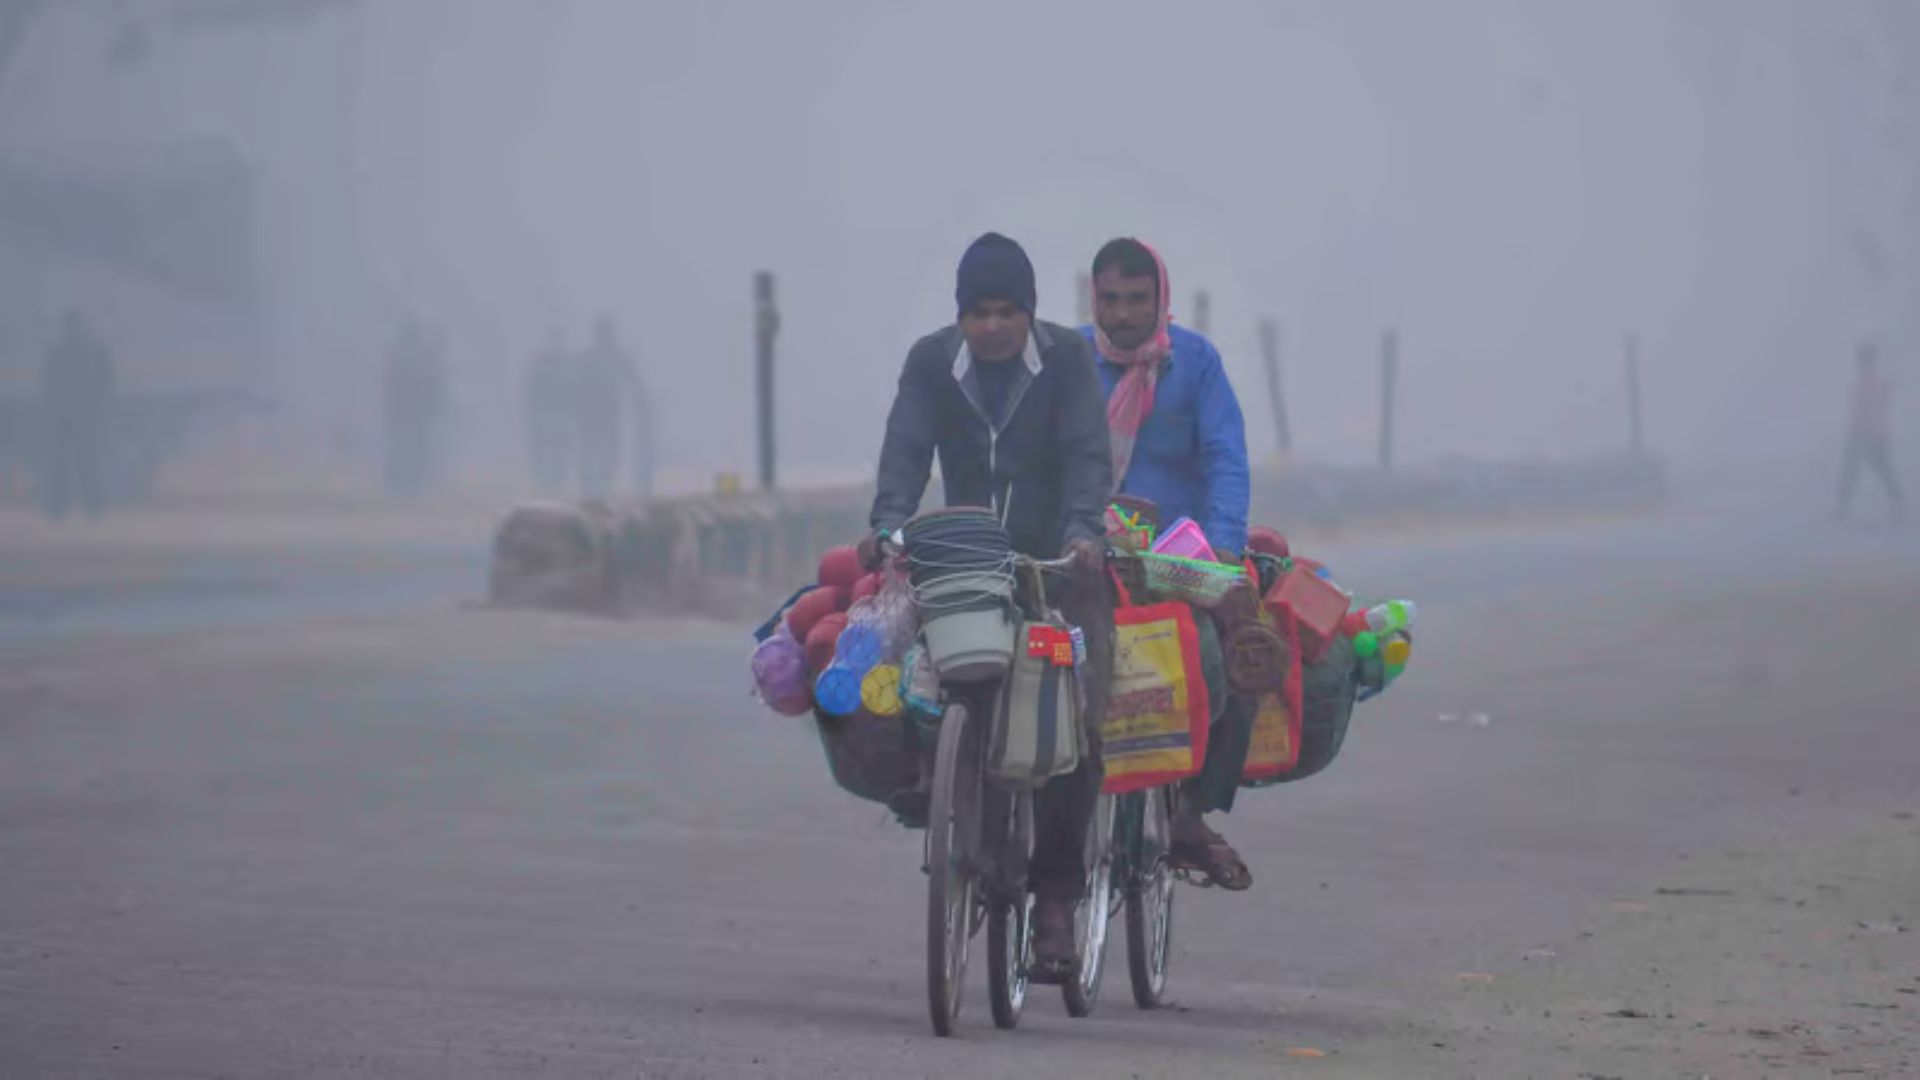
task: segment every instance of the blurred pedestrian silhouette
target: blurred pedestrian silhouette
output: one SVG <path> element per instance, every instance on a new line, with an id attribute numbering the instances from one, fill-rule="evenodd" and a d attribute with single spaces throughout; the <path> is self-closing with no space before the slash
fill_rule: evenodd
<path id="1" fill-rule="evenodd" d="M 1879 369 L 1877 350 L 1871 343 L 1860 345 L 1856 355 L 1856 372 L 1851 401 L 1849 427 L 1843 459 L 1836 516 L 1844 521 L 1848 513 L 1860 472 L 1863 468 L 1873 471 L 1889 497 L 1895 522 L 1904 521 L 1905 505 L 1903 492 L 1894 468 L 1891 443 L 1891 387 Z"/>
<path id="2" fill-rule="evenodd" d="M 43 495 L 48 515 L 56 519 L 65 517 L 76 498 L 90 518 L 99 518 L 106 502 L 103 469 L 115 391 L 115 369 L 111 351 L 84 314 L 70 310 L 63 318 L 59 336 L 49 350 L 41 372 L 41 390 L 49 438 L 48 454 L 43 479 Z"/>
<path id="3" fill-rule="evenodd" d="M 579 480 L 581 493 L 590 498 L 605 498 L 612 494 L 622 464 L 622 441 L 629 443 L 627 458 L 633 469 L 632 489 L 643 496 L 651 493 L 652 455 L 651 406 L 630 354 L 622 343 L 610 317 L 603 315 L 596 319 L 591 342 L 580 358 L 575 403 L 575 419 L 579 450 Z"/>
<path id="4" fill-rule="evenodd" d="M 522 388 L 523 412 L 530 468 L 537 490 L 546 495 L 556 495 L 567 489 L 575 464 L 577 445 L 574 411 L 577 383 L 577 356 L 568 348 L 562 330 L 554 328 L 541 348 L 529 360 Z"/>
<path id="5" fill-rule="evenodd" d="M 416 498 L 425 494 L 435 481 L 435 450 L 446 416 L 448 401 L 444 339 L 438 330 L 429 327 L 416 316 L 409 315 L 403 322 L 386 360 L 384 376 L 386 433 L 385 482 L 389 495 L 399 498 Z"/>

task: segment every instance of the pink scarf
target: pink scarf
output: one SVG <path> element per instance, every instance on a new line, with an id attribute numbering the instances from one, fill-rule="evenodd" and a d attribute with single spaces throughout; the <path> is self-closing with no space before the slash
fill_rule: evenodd
<path id="1" fill-rule="evenodd" d="M 1117 349 L 1095 322 L 1095 342 L 1099 353 L 1109 361 L 1125 369 L 1108 400 L 1108 413 L 1114 468 L 1113 484 L 1116 491 L 1120 489 L 1126 477 L 1140 429 L 1153 410 L 1158 376 L 1170 352 L 1170 290 L 1165 263 L 1156 250 L 1144 244 L 1158 266 L 1158 320 L 1152 335 L 1137 347 L 1127 350 Z"/>

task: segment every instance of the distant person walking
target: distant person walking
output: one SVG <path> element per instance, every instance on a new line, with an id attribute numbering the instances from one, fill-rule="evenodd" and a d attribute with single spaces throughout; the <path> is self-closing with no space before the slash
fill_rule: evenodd
<path id="1" fill-rule="evenodd" d="M 1877 350 L 1871 343 L 1860 345 L 1856 355 L 1856 372 L 1851 399 L 1849 428 L 1844 453 L 1836 516 L 1843 521 L 1847 517 L 1860 471 L 1863 467 L 1870 469 L 1878 476 L 1889 498 L 1896 523 L 1904 520 L 1905 510 L 1904 495 L 1893 465 L 1891 445 L 1891 386 L 1879 370 Z"/>
<path id="2" fill-rule="evenodd" d="M 115 371 L 112 353 L 83 313 L 70 310 L 63 318 L 59 336 L 49 350 L 41 374 L 41 389 L 50 440 L 43 490 L 47 513 L 55 519 L 64 518 L 76 498 L 90 518 L 100 518 L 105 503 L 102 465 L 115 389 Z"/>
<path id="3" fill-rule="evenodd" d="M 580 357 L 575 416 L 579 443 L 579 476 L 582 495 L 603 499 L 611 495 L 620 469 L 622 443 L 629 429 L 636 448 L 650 445 L 650 433 L 641 426 L 649 419 L 631 356 L 626 350 L 611 319 L 604 315 L 596 319 L 591 343 Z M 637 452 L 631 456 L 636 467 L 644 467 L 650 475 L 636 478 L 636 486 L 650 485 L 651 462 Z"/>
<path id="4" fill-rule="evenodd" d="M 416 498 L 425 494 L 433 481 L 433 452 L 447 409 L 447 378 L 443 340 L 415 316 L 406 318 L 387 357 L 384 375 L 386 443 L 385 477 L 388 494 L 398 498 Z"/>
<path id="5" fill-rule="evenodd" d="M 523 420 L 526 436 L 530 471 L 537 489 L 542 495 L 556 496 L 568 487 L 578 449 L 574 413 L 578 365 L 576 355 L 568 348 L 562 331 L 554 327 L 541 348 L 529 359 L 522 387 Z"/>

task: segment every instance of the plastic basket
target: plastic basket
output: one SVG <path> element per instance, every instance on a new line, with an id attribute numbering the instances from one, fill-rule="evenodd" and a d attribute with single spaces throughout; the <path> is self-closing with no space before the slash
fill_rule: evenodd
<path id="1" fill-rule="evenodd" d="M 1152 553 L 1179 556 L 1210 561 L 1214 556 L 1214 552 L 1199 525 L 1190 519 L 1183 518 L 1155 541 L 1152 546 Z"/>
<path id="2" fill-rule="evenodd" d="M 1139 556 L 1148 590 L 1165 598 L 1182 601 L 1210 609 L 1222 602 L 1235 587 L 1244 585 L 1247 581 L 1243 568 L 1170 555 L 1148 553 Z"/>

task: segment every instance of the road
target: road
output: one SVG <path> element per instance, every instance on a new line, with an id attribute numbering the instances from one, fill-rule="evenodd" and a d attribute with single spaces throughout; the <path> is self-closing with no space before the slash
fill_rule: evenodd
<path id="1" fill-rule="evenodd" d="M 1018 1033 L 992 1031 L 978 971 L 960 1039 L 932 1039 L 925 1019 L 919 838 L 831 785 L 810 730 L 762 711 L 747 695 L 742 629 L 724 623 L 604 620 L 477 609 L 479 543 L 385 539 L 327 558 L 283 545 L 201 559 L 202 576 L 179 575 L 180 551 L 88 590 L 103 557 L 44 543 L 9 558 L 0 603 L 0 1076 L 1363 1076 L 1528 1075 L 1565 1033 L 1512 1021 L 1464 1050 L 1462 987 L 1522 978 L 1533 958 L 1570 951 L 1602 914 L 1692 866 L 1775 845 L 1837 844 L 1920 809 L 1920 668 L 1913 663 L 1920 552 L 1912 535 L 1847 532 L 1746 507 L 1610 524 L 1332 542 L 1323 549 L 1349 586 L 1421 599 L 1424 628 L 1409 677 L 1358 714 L 1348 751 L 1310 783 L 1248 794 L 1224 825 L 1257 875 L 1249 894 L 1180 894 L 1171 1008 L 1143 1015 L 1127 1000 L 1121 943 L 1096 1016 L 1069 1021 L 1053 994 L 1037 994 Z M 1675 1042 L 1632 1075 L 1679 1075 L 1738 1034 L 1739 1017 Z M 1594 1043 L 1581 1051 L 1608 1062 L 1632 1049 Z M 1672 966 L 1709 964 L 1668 940 Z"/>

